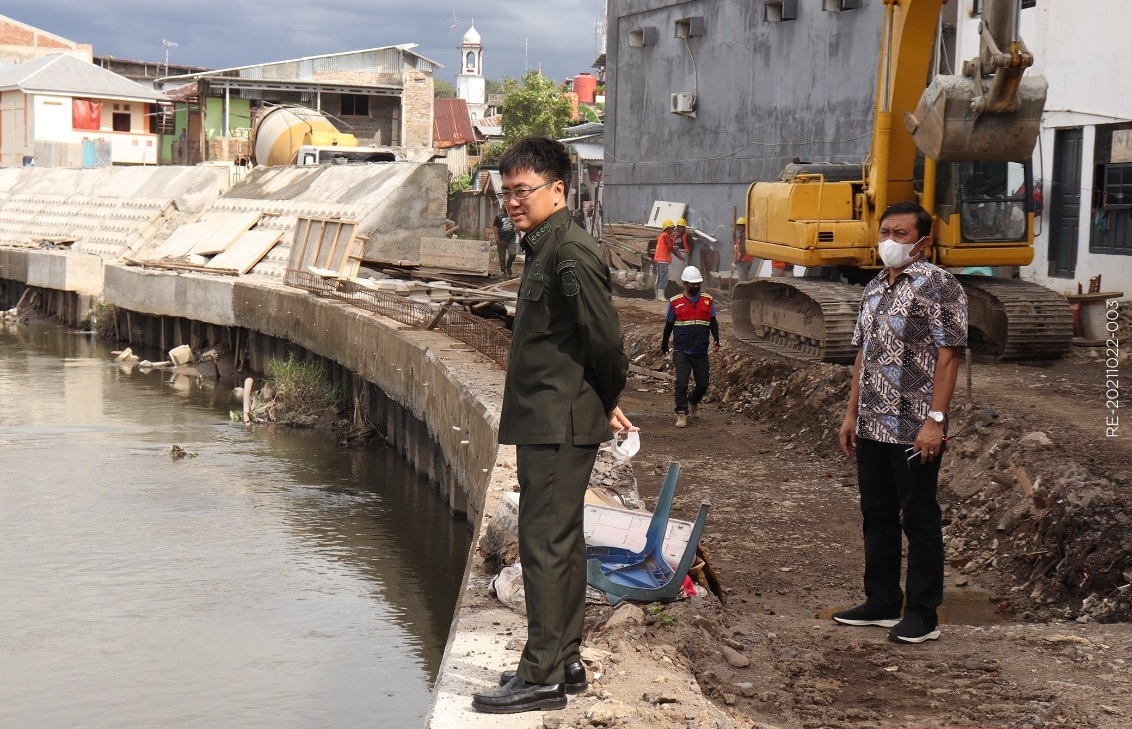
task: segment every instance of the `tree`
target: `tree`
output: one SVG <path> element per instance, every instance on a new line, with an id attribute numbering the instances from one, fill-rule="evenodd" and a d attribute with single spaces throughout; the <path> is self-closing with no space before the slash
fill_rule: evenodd
<path id="1" fill-rule="evenodd" d="M 506 150 L 506 145 L 501 142 L 491 142 L 484 147 L 480 161 L 481 165 L 486 166 L 497 165 L 503 154 Z"/>
<path id="2" fill-rule="evenodd" d="M 508 146 L 525 137 L 534 135 L 561 138 L 573 115 L 571 103 L 553 82 L 536 70 L 530 70 L 524 74 L 521 87 L 514 79 L 505 78 L 503 83 L 504 93 L 502 129 Z"/>
<path id="3" fill-rule="evenodd" d="M 454 85 L 442 79 L 434 78 L 434 98 L 456 98 L 456 90 Z"/>
<path id="4" fill-rule="evenodd" d="M 601 119 L 598 111 L 590 106 L 580 105 L 579 107 L 578 122 L 600 122 Z"/>

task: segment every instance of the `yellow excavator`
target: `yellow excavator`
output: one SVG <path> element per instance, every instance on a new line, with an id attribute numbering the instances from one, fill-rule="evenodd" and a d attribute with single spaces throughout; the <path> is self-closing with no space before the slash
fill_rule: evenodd
<path id="1" fill-rule="evenodd" d="M 931 64 L 941 9 L 947 0 L 885 0 L 871 154 L 862 164 L 795 163 L 785 168 L 778 181 L 753 183 L 748 190 L 746 251 L 751 255 L 807 268 L 805 277 L 758 278 L 735 286 L 732 307 L 736 335 L 778 349 L 831 362 L 852 363 L 857 351 L 850 343 L 864 283 L 881 268 L 876 246 L 879 216 L 890 203 L 915 200 L 934 215 L 932 261 L 950 269 L 1027 265 L 1033 260 L 1033 182 L 1030 164 L 1047 92 L 1044 78 L 1023 73 L 1034 62 L 1018 31 L 1022 0 L 981 0 L 980 56 L 964 63 L 962 76 L 931 75 Z M 1006 359 L 1055 358 L 1072 346 L 1072 315 L 1064 297 L 1041 286 L 1015 279 L 960 274 L 969 302 L 971 349 Z"/>

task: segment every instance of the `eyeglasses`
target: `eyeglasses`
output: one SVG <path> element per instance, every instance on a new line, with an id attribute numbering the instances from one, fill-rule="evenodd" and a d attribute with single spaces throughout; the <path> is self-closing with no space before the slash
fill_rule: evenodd
<path id="1" fill-rule="evenodd" d="M 559 180 L 552 180 L 534 187 L 524 187 L 508 190 L 504 190 L 497 194 L 497 197 L 500 202 L 506 202 L 512 199 L 523 201 L 539 189 L 553 184 Z"/>

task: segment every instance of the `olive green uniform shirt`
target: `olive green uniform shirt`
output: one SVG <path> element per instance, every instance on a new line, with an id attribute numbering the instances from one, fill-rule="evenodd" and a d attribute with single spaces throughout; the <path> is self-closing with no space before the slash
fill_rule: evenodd
<path id="1" fill-rule="evenodd" d="M 500 443 L 517 445 L 562 444 L 572 432 L 572 445 L 597 444 L 610 438 L 609 413 L 615 408 L 626 381 L 629 361 L 622 350 L 619 320 L 612 298 L 609 270 L 600 257 L 598 243 L 572 221 L 566 209 L 558 211 L 522 239 L 526 260 L 518 298 L 498 438 Z"/>

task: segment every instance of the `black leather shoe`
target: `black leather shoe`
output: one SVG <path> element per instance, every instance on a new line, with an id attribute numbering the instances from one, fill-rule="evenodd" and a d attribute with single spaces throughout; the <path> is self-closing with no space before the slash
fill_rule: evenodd
<path id="1" fill-rule="evenodd" d="M 586 669 L 580 660 L 575 662 L 569 663 L 564 666 L 565 684 L 565 690 L 567 694 L 574 695 L 584 693 L 588 688 Z M 518 675 L 516 670 L 509 670 L 501 673 L 499 683 L 501 686 L 506 684 Z"/>
<path id="2" fill-rule="evenodd" d="M 472 706 L 476 711 L 487 713 L 517 713 L 529 711 L 542 711 L 563 709 L 567 706 L 567 701 L 564 684 L 543 685 L 528 683 L 516 676 L 506 684 L 495 690 L 474 694 Z"/>

